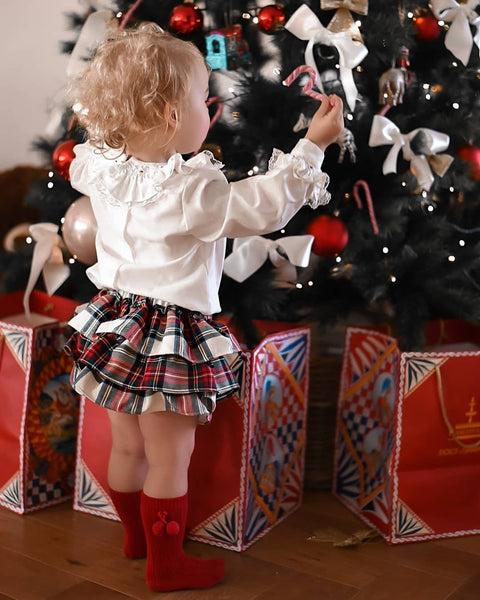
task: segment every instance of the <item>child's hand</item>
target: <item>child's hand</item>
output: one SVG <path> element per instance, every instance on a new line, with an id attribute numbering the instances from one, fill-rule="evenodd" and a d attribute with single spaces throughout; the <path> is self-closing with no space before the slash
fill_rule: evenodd
<path id="1" fill-rule="evenodd" d="M 335 141 L 344 129 L 343 110 L 343 104 L 341 98 L 335 95 L 331 95 L 323 99 L 319 108 L 314 115 L 305 137 L 318 145 L 324 151 L 328 145 Z"/>

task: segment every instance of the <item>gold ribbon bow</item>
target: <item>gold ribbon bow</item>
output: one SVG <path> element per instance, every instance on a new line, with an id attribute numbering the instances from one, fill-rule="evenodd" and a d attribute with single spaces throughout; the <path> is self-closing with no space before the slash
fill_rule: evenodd
<path id="1" fill-rule="evenodd" d="M 321 0 L 321 9 L 325 10 L 346 9 L 355 13 L 363 15 L 368 15 L 368 0 Z"/>
<path id="2" fill-rule="evenodd" d="M 327 29 L 335 33 L 340 32 L 348 32 L 352 39 L 363 43 L 363 39 L 359 29 L 350 11 L 363 15 L 368 15 L 368 0 L 321 0 L 321 10 L 333 10 L 337 9 L 337 11 L 328 24 Z"/>

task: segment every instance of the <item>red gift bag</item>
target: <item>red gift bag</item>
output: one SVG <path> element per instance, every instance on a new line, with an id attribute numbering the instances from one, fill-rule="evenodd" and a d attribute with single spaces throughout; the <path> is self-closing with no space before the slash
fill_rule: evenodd
<path id="1" fill-rule="evenodd" d="M 188 536 L 192 539 L 238 551 L 242 551 L 300 506 L 302 495 L 304 465 L 310 333 L 309 328 L 303 327 L 286 329 L 286 325 L 279 323 L 261 323 L 263 338 L 255 350 L 244 350 L 244 360 L 236 374 L 241 384 L 241 394 L 218 403 L 211 424 L 197 427 L 196 444 L 189 471 L 189 512 L 187 526 Z M 74 504 L 76 510 L 114 519 L 118 519 L 108 494 L 107 467 L 111 439 L 108 418 L 105 410 L 88 400 L 82 399 L 80 414 Z"/>
<path id="2" fill-rule="evenodd" d="M 351 328 L 347 330 L 338 406 L 335 453 L 334 494 L 368 524 L 375 528 L 392 544 L 480 533 L 480 396 L 477 372 L 480 366 L 480 328 L 459 321 L 430 323 L 426 333 L 428 352 L 401 352 L 395 339 L 372 330 Z"/>
<path id="3" fill-rule="evenodd" d="M 0 296 L 0 505 L 19 513 L 25 513 L 72 497 L 78 410 L 78 398 L 69 385 L 71 362 L 62 350 L 66 339 L 66 322 L 74 313 L 76 302 L 34 290 L 30 298 L 31 316 L 27 319 L 23 307 L 23 292 Z"/>

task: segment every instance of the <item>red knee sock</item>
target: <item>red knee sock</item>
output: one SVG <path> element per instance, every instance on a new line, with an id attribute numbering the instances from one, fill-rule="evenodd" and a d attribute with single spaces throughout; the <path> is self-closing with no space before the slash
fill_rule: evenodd
<path id="1" fill-rule="evenodd" d="M 224 576 L 224 560 L 204 560 L 184 554 L 183 549 L 188 504 L 187 495 L 178 498 L 164 499 L 158 499 L 142 494 L 141 503 L 141 513 L 147 541 L 147 563 L 146 580 L 149 587 L 154 591 L 170 591 L 182 589 L 194 589 L 211 587 L 222 580 Z"/>
<path id="2" fill-rule="evenodd" d="M 125 534 L 124 543 L 124 553 L 126 557 L 133 559 L 145 558 L 147 554 L 145 535 L 142 523 L 140 509 L 141 491 L 129 492 L 121 492 L 109 489 L 110 496 L 119 517 L 123 525 Z"/>

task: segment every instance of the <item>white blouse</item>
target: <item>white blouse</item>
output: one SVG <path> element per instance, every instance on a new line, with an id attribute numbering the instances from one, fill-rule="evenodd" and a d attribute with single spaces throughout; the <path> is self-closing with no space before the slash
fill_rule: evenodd
<path id="1" fill-rule="evenodd" d="M 283 227 L 306 202 L 313 207 L 328 203 L 330 196 L 326 189 L 329 179 L 321 170 L 324 154 L 315 144 L 306 139 L 301 139 L 290 154 L 274 151 L 267 173 L 229 184 L 221 171 L 222 165 L 208 152 L 203 152 L 186 161 L 177 153 L 165 163 L 147 163 L 110 149 L 104 152 L 97 149 L 88 142 L 75 146 L 75 157 L 70 168 L 71 185 L 90 199 L 98 227 L 96 239 L 97 263 L 87 270 L 87 275 L 98 288 L 108 288 L 150 297 L 206 314 L 218 313 L 221 309 L 218 295 L 225 254 L 226 239 L 271 233 Z"/>

